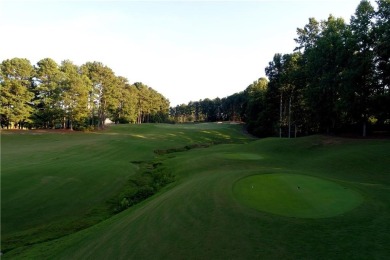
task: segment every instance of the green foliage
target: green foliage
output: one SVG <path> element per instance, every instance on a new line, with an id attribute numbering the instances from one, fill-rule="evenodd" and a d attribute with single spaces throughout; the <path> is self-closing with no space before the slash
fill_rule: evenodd
<path id="1" fill-rule="evenodd" d="M 74 124 L 80 123 L 84 121 L 88 118 L 89 114 L 88 107 L 88 99 L 92 84 L 88 77 L 80 73 L 78 66 L 74 65 L 71 61 L 63 61 L 60 68 L 63 73 L 64 78 L 61 82 L 62 94 L 62 104 L 64 107 L 64 113 L 68 120 L 68 128 L 73 130 Z"/>
<path id="2" fill-rule="evenodd" d="M 131 87 L 136 94 L 135 98 L 136 100 L 135 104 L 136 118 L 136 122 L 139 124 L 143 123 L 158 122 L 165 122 L 165 118 L 166 120 L 169 108 L 169 101 L 163 96 L 155 90 L 140 82 L 135 82 Z"/>
<path id="3" fill-rule="evenodd" d="M 129 84 L 126 78 L 115 75 L 112 69 L 99 62 L 87 62 L 81 66 L 74 65 L 72 61 L 66 60 L 62 61 L 60 66 L 50 58 L 41 59 L 34 68 L 27 59 L 14 58 L 10 60 L 6 60 L 1 63 L 0 75 L 1 91 L 1 128 L 8 127 L 12 124 L 21 128 L 25 127 L 32 128 L 60 128 L 73 130 L 91 128 L 103 128 L 107 117 L 116 123 L 168 122 L 169 101 L 162 95 L 153 89 L 141 83 Z"/>
<path id="4" fill-rule="evenodd" d="M 30 123 L 30 117 L 33 110 L 31 106 L 31 102 L 34 96 L 31 90 L 31 80 L 33 76 L 33 68 L 30 62 L 26 59 L 15 58 L 13 59 L 3 61 L 0 65 L 0 100 L 1 104 L 0 108 L 1 122 L 1 128 L 5 127 L 9 128 L 13 123 L 20 128 L 24 126 L 26 123 Z"/>
<path id="5" fill-rule="evenodd" d="M 197 144 L 187 145 L 183 147 L 176 148 L 162 149 L 158 149 L 154 151 L 156 154 L 161 155 L 173 153 L 180 152 L 182 152 L 197 148 L 206 148 L 212 145 L 212 143 L 206 143 L 204 144 Z"/>
<path id="6" fill-rule="evenodd" d="M 47 58 L 40 60 L 35 68 L 36 79 L 33 81 L 35 87 L 34 89 L 35 95 L 34 104 L 36 107 L 36 117 L 40 118 L 40 123 L 46 128 L 52 128 L 54 129 L 57 123 L 61 122 L 63 116 L 63 111 L 61 105 L 61 83 L 63 76 L 58 65 L 55 61 L 50 58 Z"/>
<path id="7" fill-rule="evenodd" d="M 175 177 L 170 173 L 166 171 L 166 169 L 161 166 L 161 163 L 157 163 L 153 162 L 147 162 L 135 163 L 141 166 L 141 170 L 137 174 L 132 176 L 125 186 L 123 187 L 121 192 L 115 198 L 110 200 L 111 208 L 114 213 L 120 212 L 134 205 L 139 203 L 155 194 L 168 184 L 174 181 Z"/>
<path id="8" fill-rule="evenodd" d="M 250 85 L 246 90 L 221 99 L 207 99 L 180 105 L 170 109 L 170 113 L 175 122 L 210 121 L 228 120 L 247 122 L 248 131 L 258 136 L 275 136 L 286 137 L 299 136 L 317 133 L 337 133 L 353 131 L 363 136 L 372 133 L 374 127 L 380 130 L 389 132 L 390 109 L 388 104 L 390 99 L 390 65 L 390 54 L 389 0 L 378 0 L 376 11 L 368 0 L 362 0 L 348 24 L 342 19 L 330 15 L 327 20 L 318 21 L 311 17 L 303 28 L 297 28 L 296 47 L 293 54 L 276 53 L 265 69 L 269 81 L 266 88 L 261 91 L 256 90 L 257 81 Z M 370 116 L 378 119 L 375 123 L 369 120 Z M 359 131 L 354 129 L 359 126 Z"/>

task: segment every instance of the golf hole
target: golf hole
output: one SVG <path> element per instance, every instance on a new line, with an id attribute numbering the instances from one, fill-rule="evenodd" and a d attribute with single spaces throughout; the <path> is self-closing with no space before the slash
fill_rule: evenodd
<path id="1" fill-rule="evenodd" d="M 254 209 L 275 214 L 289 217 L 310 218 L 323 218 L 337 216 L 349 211 L 355 208 L 362 203 L 363 197 L 357 192 L 331 181 L 305 175 L 287 174 L 265 174 L 261 175 L 253 175 L 240 179 L 233 184 L 233 193 L 237 200 L 243 204 Z"/>

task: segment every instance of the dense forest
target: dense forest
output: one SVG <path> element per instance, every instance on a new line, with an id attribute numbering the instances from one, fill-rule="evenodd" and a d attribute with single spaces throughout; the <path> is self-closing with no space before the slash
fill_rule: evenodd
<path id="1" fill-rule="evenodd" d="M 362 0 L 358 6 L 348 25 L 343 19 L 330 15 L 327 20 L 319 21 L 312 17 L 303 28 L 297 28 L 297 37 L 294 39 L 297 45 L 293 53 L 285 54 L 276 53 L 265 70 L 268 79 L 262 78 L 252 83 L 243 91 L 224 98 L 206 99 L 177 106 L 171 109 L 171 113 L 178 122 L 194 121 L 239 120 L 247 123 L 249 131 L 259 136 L 293 136 L 314 133 L 358 133 L 365 136 L 372 130 L 390 131 L 390 0 L 378 0 L 376 10 L 369 1 Z"/>
<path id="2" fill-rule="evenodd" d="M 0 78 L 1 86 L 1 128 L 61 128 L 85 130 L 90 129 L 103 128 L 107 118 L 116 123 L 123 123 L 164 122 L 168 120 L 169 101 L 155 90 L 139 82 L 130 84 L 126 78 L 117 75 L 108 67 L 99 62 L 88 62 L 79 67 L 68 60 L 62 61 L 59 66 L 52 58 L 41 59 L 34 67 L 29 60 L 21 58 L 14 58 L 2 61 Z"/>
<path id="3" fill-rule="evenodd" d="M 221 121 L 228 120 L 246 122 L 249 132 L 259 136 L 294 136 L 315 133 L 336 133 L 347 132 L 359 133 L 364 136 L 375 130 L 390 131 L 390 0 L 377 0 L 375 8 L 368 0 L 362 0 L 348 24 L 342 19 L 330 15 L 327 20 L 318 21 L 314 18 L 309 18 L 309 22 L 301 28 L 297 28 L 296 47 L 292 53 L 284 54 L 276 53 L 265 69 L 266 78 L 260 78 L 248 86 L 244 91 L 222 98 L 199 100 L 169 108 L 169 100 L 151 88 L 141 83 L 129 84 L 127 78 L 116 76 L 111 69 L 99 62 L 88 62 L 81 66 L 77 66 L 67 59 L 59 65 L 50 58 L 43 59 L 34 66 L 26 59 L 16 58 L 1 62 L 0 78 L 1 88 L 1 127 L 56 128 L 102 128 L 107 117 L 116 123 Z"/>

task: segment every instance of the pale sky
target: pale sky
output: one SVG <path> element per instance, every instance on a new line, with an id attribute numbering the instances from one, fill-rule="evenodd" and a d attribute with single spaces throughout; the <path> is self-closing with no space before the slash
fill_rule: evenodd
<path id="1" fill-rule="evenodd" d="M 296 29 L 304 27 L 311 16 L 319 20 L 325 20 L 331 14 L 337 17 L 343 17 L 347 23 L 361 0 L 314 0 L 212 1 L 165 1 L 99 0 L 0 0 L 0 61 L 17 57 L 29 59 L 34 64 L 45 57 L 53 58 L 58 64 L 67 58 L 79 66 L 88 61 L 99 61 L 111 68 L 116 75 L 126 77 L 130 83 L 141 82 L 156 90 L 170 100 L 171 106 L 207 98 L 225 97 L 241 91 L 258 78 L 265 77 L 264 69 L 272 59 L 275 53 L 292 53 L 295 47 Z"/>

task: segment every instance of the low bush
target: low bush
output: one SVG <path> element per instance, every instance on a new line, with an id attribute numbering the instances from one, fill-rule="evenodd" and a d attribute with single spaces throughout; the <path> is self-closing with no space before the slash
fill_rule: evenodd
<path id="1" fill-rule="evenodd" d="M 141 165 L 141 169 L 139 173 L 132 177 L 127 183 L 121 192 L 110 202 L 113 213 L 118 213 L 148 198 L 155 194 L 165 186 L 170 183 L 174 182 L 174 175 L 170 173 L 163 167 L 161 162 L 144 162 L 142 163 L 136 162 Z"/>

